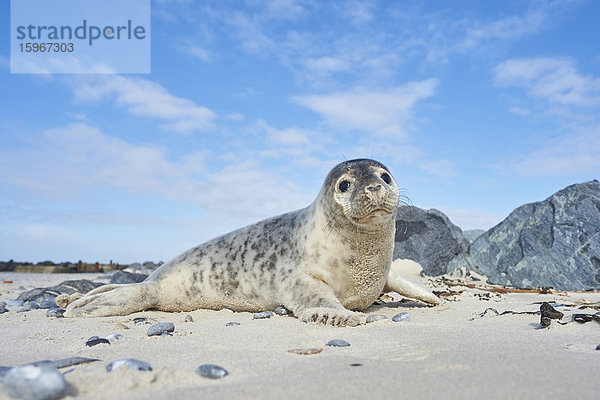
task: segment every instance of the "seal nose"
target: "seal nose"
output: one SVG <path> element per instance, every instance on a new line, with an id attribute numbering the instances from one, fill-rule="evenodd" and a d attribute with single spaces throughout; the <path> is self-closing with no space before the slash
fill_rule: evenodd
<path id="1" fill-rule="evenodd" d="M 379 185 L 373 186 L 374 185 L 369 186 L 366 188 L 368 191 L 375 192 L 380 190 L 381 188 L 381 184 L 377 184 Z"/>

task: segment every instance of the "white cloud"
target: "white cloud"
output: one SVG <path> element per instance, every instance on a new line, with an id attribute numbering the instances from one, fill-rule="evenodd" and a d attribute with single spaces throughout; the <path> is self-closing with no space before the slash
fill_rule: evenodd
<path id="1" fill-rule="evenodd" d="M 521 176 L 529 177 L 542 176 L 566 176 L 585 173 L 597 173 L 600 169 L 600 125 L 593 128 L 589 128 L 582 132 L 564 134 L 553 139 L 548 139 L 544 145 L 528 154 L 522 155 L 515 159 L 512 164 L 512 171 Z"/>
<path id="2" fill-rule="evenodd" d="M 93 78 L 85 77 L 73 78 L 69 81 L 77 101 L 84 102 L 93 102 L 108 99 L 113 101 L 118 106 L 126 108 L 132 115 L 159 119 L 164 121 L 162 128 L 173 131 L 184 133 L 189 133 L 197 131 L 206 131 L 212 129 L 217 115 L 211 110 L 197 104 L 191 100 L 175 96 L 159 84 L 138 78 L 128 78 L 117 75 Z"/>
<path id="3" fill-rule="evenodd" d="M 320 114 L 327 122 L 336 127 L 364 130 L 380 135 L 404 136 L 406 124 L 412 119 L 414 106 L 418 102 L 434 95 L 438 82 L 435 78 L 422 81 L 410 82 L 401 86 L 379 91 L 364 89 L 358 89 L 321 95 L 306 95 L 293 97 L 294 101 Z"/>
<path id="4" fill-rule="evenodd" d="M 567 58 L 538 57 L 539 58 L 511 59 L 503 62 L 494 68 L 493 72 L 496 85 L 503 87 L 517 87 L 525 89 L 530 96 L 547 101 L 553 105 L 562 105 L 584 107 L 592 107 L 600 105 L 600 78 L 580 74 L 577 70 L 574 62 Z"/>
<path id="5" fill-rule="evenodd" d="M 419 167 L 424 170 L 431 174 L 436 176 L 448 178 L 456 176 L 456 171 L 452 163 L 449 160 L 443 159 L 442 160 L 432 161 L 426 161 L 419 163 Z"/>

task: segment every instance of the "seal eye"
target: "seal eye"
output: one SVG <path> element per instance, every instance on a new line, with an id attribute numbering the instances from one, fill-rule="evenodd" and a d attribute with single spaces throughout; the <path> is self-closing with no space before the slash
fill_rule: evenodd
<path id="1" fill-rule="evenodd" d="M 381 176 L 382 180 L 387 184 L 389 185 L 391 182 L 391 178 L 389 174 L 387 173 L 383 173 Z"/>
<path id="2" fill-rule="evenodd" d="M 338 188 L 340 192 L 346 192 L 348 189 L 350 185 L 350 182 L 345 180 L 339 183 Z"/>

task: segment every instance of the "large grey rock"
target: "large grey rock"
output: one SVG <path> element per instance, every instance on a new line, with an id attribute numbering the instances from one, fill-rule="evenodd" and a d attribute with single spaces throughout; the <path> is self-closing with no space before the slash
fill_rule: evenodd
<path id="1" fill-rule="evenodd" d="M 124 284 L 139 283 L 145 280 L 149 276 L 146 274 L 142 274 L 132 273 L 124 271 L 117 271 L 111 276 L 110 284 Z"/>
<path id="2" fill-rule="evenodd" d="M 597 180 L 584 183 L 572 185 L 554 194 L 544 201 L 524 205 L 516 209 L 503 221 L 475 240 L 471 245 L 468 252 L 455 258 L 448 266 L 448 272 L 464 266 L 470 269 L 486 275 L 491 283 L 519 287 L 533 287 L 550 286 L 562 290 L 600 289 L 600 184 Z"/>
<path id="3" fill-rule="evenodd" d="M 435 209 L 425 210 L 412 206 L 404 206 L 399 208 L 396 220 L 395 246 L 392 259 L 410 259 L 419 263 L 423 268 L 424 274 L 434 276 L 446 273 L 448 263 L 457 255 L 466 251 L 469 243 L 464 239 L 461 229 L 452 223 L 445 214 Z"/>
<path id="4" fill-rule="evenodd" d="M 470 243 L 471 243 L 480 236 L 486 232 L 485 230 L 481 229 L 474 229 L 472 230 L 467 230 L 463 231 L 463 235 L 466 240 Z"/>

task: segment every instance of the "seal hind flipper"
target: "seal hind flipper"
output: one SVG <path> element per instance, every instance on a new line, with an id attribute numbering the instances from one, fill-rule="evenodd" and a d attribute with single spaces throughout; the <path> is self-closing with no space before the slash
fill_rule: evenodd
<path id="1" fill-rule="evenodd" d="M 384 292 L 393 291 L 410 298 L 422 301 L 429 304 L 438 305 L 442 304 L 439 298 L 425 288 L 418 285 L 403 278 L 392 268 L 389 272 L 387 281 L 384 288 Z"/>
<path id="2" fill-rule="evenodd" d="M 126 315 L 155 307 L 158 303 L 159 298 L 157 285 L 152 282 L 143 282 L 143 283 L 120 285 L 110 285 L 98 288 L 68 305 L 64 315 L 67 317 L 100 317 L 107 316 Z"/>

